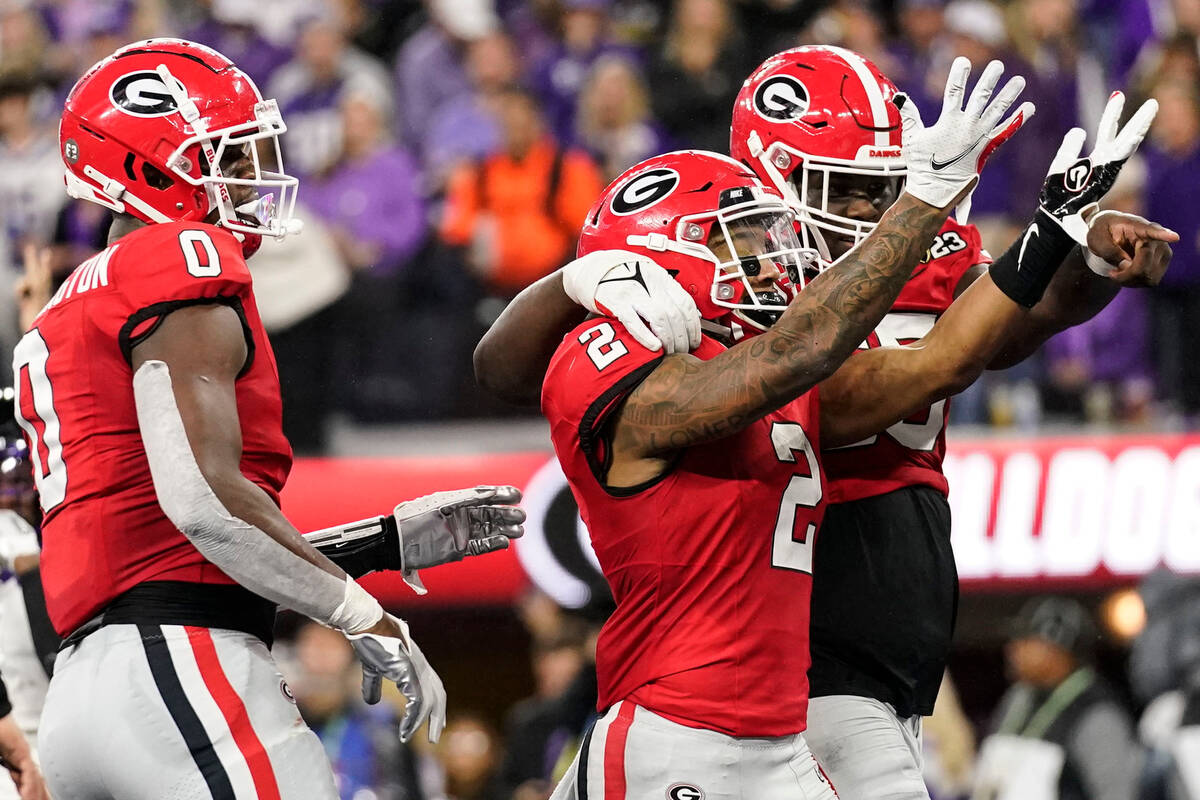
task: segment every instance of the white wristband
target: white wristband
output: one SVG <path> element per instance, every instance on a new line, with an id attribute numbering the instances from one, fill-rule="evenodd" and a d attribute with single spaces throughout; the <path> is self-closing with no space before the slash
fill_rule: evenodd
<path id="1" fill-rule="evenodd" d="M 1117 269 L 1117 265 L 1112 264 L 1094 253 L 1084 243 L 1082 250 L 1085 262 L 1091 271 L 1102 277 L 1108 277 Z M 1093 227 L 1098 219 L 1107 214 L 1119 213 L 1110 209 L 1105 209 L 1094 214 L 1087 220 L 1087 232 Z M 1086 230 L 1083 237 L 1086 243 Z"/>
<path id="2" fill-rule="evenodd" d="M 383 609 L 377 600 L 351 578 L 347 575 L 344 600 L 325 621 L 329 626 L 348 634 L 362 632 L 376 624 L 383 616 Z"/>
<path id="3" fill-rule="evenodd" d="M 1091 271 L 1102 277 L 1110 277 L 1113 272 L 1117 270 L 1117 266 L 1108 262 L 1085 247 L 1081 249 L 1085 262 Z"/>

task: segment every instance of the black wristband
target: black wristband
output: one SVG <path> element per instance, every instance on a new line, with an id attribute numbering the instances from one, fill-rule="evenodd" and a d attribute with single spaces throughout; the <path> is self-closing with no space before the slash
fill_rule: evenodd
<path id="1" fill-rule="evenodd" d="M 1032 221 L 1017 240 L 989 268 L 989 274 L 994 284 L 1013 301 L 1026 308 L 1031 308 L 1039 302 L 1055 273 L 1075 245 L 1075 241 L 1044 211 L 1039 208 Z"/>
<path id="2" fill-rule="evenodd" d="M 378 534 L 361 538 L 348 543 L 326 544 L 318 546 L 317 549 L 353 578 L 358 578 L 371 572 L 381 570 L 398 570 L 402 568 L 398 529 L 395 519 L 392 515 L 383 516 L 383 530 Z"/>

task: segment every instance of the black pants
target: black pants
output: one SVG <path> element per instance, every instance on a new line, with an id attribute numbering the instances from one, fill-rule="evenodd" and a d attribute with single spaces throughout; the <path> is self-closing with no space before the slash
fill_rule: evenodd
<path id="1" fill-rule="evenodd" d="M 812 697 L 846 694 L 870 697 L 893 705 L 900 717 L 932 713 L 952 639 L 958 603 L 958 578 L 950 541 L 950 510 L 945 496 L 928 486 L 912 486 L 871 498 L 829 506 L 815 545 L 810 633 L 812 660 L 809 676 Z"/>

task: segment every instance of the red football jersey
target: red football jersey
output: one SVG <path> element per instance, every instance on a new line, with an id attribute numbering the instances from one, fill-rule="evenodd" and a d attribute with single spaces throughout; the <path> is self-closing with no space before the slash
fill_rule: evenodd
<path id="1" fill-rule="evenodd" d="M 604 485 L 609 456 L 605 428 L 609 413 L 657 366 L 663 355 L 643 349 L 616 321 L 593 318 L 568 335 L 552 359 L 543 387 L 542 408 L 550 423 L 554 447 L 591 536 L 592 544 L 618 606 L 598 637 L 597 662 L 600 710 L 627 698 L 675 722 L 740 737 L 785 735 L 802 731 L 806 726 L 809 608 L 813 546 L 824 508 L 823 481 L 817 458 L 818 393 L 812 391 L 732 436 L 686 449 L 664 477 L 626 490 Z M 720 354 L 723 346 L 706 337 L 695 354 L 704 360 Z"/>
<path id="2" fill-rule="evenodd" d="M 275 362 L 255 304 L 250 275 L 237 240 L 227 231 L 200 223 L 166 223 L 139 228 L 75 269 L 25 335 L 13 354 L 18 417 L 30 440 L 36 480 L 44 512 L 42 570 L 48 613 L 60 635 L 74 630 L 123 592 L 144 581 L 165 580 L 230 584 L 231 580 L 203 557 L 164 515 L 157 501 L 139 430 L 132 385 L 131 350 L 171 311 L 194 304 L 223 303 L 240 312 L 250 357 L 235 386 L 243 440 L 242 472 L 277 500 L 291 465 L 291 449 L 282 433 L 280 392 Z"/>
<path id="3" fill-rule="evenodd" d="M 948 485 L 942 469 L 945 452 L 945 425 L 949 412 L 949 399 L 944 399 L 875 435 L 854 444 L 824 451 L 821 458 L 829 480 L 829 502 L 840 503 L 880 495 L 911 485 L 927 485 L 948 494 Z M 859 349 L 909 344 L 923 338 L 953 301 L 955 290 L 964 274 L 974 265 L 991 262 L 991 257 L 983 250 L 977 228 L 948 219 L 890 311 Z"/>

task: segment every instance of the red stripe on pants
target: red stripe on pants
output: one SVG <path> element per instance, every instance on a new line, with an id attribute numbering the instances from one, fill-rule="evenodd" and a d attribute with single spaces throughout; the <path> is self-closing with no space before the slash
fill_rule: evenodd
<path id="1" fill-rule="evenodd" d="M 235 743 L 248 764 L 259 800 L 280 800 L 281 796 L 271 763 L 262 744 L 250 723 L 244 703 L 235 691 L 221 667 L 210 631 L 206 628 L 187 626 L 186 629 L 202 679 L 225 719 L 229 727 Z"/>
<path id="2" fill-rule="evenodd" d="M 604 800 L 626 800 L 625 751 L 629 728 L 633 720 L 636 706 L 628 701 L 622 701 L 617 717 L 609 726 L 605 741 L 604 762 L 604 779 L 605 783 Z"/>

